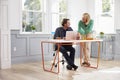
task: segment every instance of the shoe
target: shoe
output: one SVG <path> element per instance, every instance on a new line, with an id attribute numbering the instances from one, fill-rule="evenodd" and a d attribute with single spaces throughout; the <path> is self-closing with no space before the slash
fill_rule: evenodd
<path id="1" fill-rule="evenodd" d="M 68 70 L 72 70 L 72 66 L 71 65 L 67 65 L 66 67 Z"/>
<path id="2" fill-rule="evenodd" d="M 90 65 L 90 63 L 86 62 L 84 62 L 83 61 L 82 66 L 87 67 L 91 66 Z"/>
<path id="3" fill-rule="evenodd" d="M 74 65 L 74 67 L 73 67 L 75 71 L 78 69 L 78 66 Z"/>

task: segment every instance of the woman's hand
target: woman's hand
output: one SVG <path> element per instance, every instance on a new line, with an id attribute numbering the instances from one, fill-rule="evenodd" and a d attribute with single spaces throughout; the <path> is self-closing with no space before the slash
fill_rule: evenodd
<path id="1" fill-rule="evenodd" d="M 91 19 L 86 18 L 88 17 L 84 17 L 83 16 L 82 21 L 85 25 L 88 25 L 90 20 Z"/>
<path id="2" fill-rule="evenodd" d="M 76 38 L 77 36 L 77 40 L 79 40 L 81 36 L 81 35 L 78 31 Z"/>
<path id="3" fill-rule="evenodd" d="M 85 25 L 87 21 L 87 20 L 84 16 L 82 19 L 82 21 Z"/>
<path id="4" fill-rule="evenodd" d="M 87 20 L 85 24 L 88 25 L 90 21 L 91 20 Z"/>

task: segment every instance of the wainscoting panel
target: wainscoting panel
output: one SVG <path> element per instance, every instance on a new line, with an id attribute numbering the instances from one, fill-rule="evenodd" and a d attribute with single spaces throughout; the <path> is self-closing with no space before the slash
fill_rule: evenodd
<path id="1" fill-rule="evenodd" d="M 49 39 L 53 36 L 50 34 L 20 34 L 19 30 L 11 30 L 11 52 L 12 60 L 12 64 L 17 63 L 29 62 L 36 61 L 41 61 L 41 48 L 40 41 L 45 39 Z M 101 46 L 100 46 L 101 48 L 100 53 L 101 53 L 100 55 L 101 59 L 108 60 L 120 60 L 120 31 L 117 31 L 117 34 L 110 35 L 106 35 L 104 39 L 103 37 L 103 42 L 101 42 Z M 46 44 L 44 45 L 45 55 L 47 60 L 51 59 L 54 56 L 52 56 L 54 51 L 53 50 L 53 45 L 51 44 Z M 98 51 L 97 45 L 98 47 L 97 43 L 92 43 L 91 46 L 91 57 L 95 57 L 96 59 L 97 55 L 97 49 Z M 76 50 L 76 57 L 79 57 L 80 50 L 80 46 L 76 45 L 74 45 L 74 46 Z"/>
<path id="2" fill-rule="evenodd" d="M 114 60 L 115 48 L 114 49 L 115 45 L 115 35 L 105 35 L 104 39 L 103 37 L 103 42 L 99 43 L 101 44 L 100 49 L 100 55 L 101 59 L 108 60 Z M 98 47 L 97 43 L 92 43 L 91 48 L 92 46 L 91 53 L 91 57 L 97 57 L 98 56 L 97 52 L 98 54 L 97 50 L 98 52 Z"/>
<path id="3" fill-rule="evenodd" d="M 40 45 L 41 40 L 46 39 L 52 38 L 51 37 L 51 35 L 49 34 L 20 34 L 20 31 L 18 30 L 11 30 L 11 53 L 12 59 L 11 57 L 12 61 L 12 64 L 17 63 L 29 62 L 36 61 L 41 61 L 41 43 Z M 44 47 L 45 53 L 46 58 L 47 56 L 47 60 L 49 60 L 51 56 L 47 54 L 51 53 L 49 51 L 49 50 L 51 47 L 50 45 L 46 44 Z"/>
<path id="4" fill-rule="evenodd" d="M 26 54 L 27 52 L 27 38 L 23 37 L 21 37 L 21 38 L 16 36 L 16 34 L 12 34 L 11 37 L 12 41 L 11 39 L 11 45 L 12 43 L 11 48 L 11 53 L 12 51 L 11 55 L 12 53 L 12 57 L 20 57 L 28 55 Z"/>
<path id="5" fill-rule="evenodd" d="M 116 60 L 120 60 L 120 29 L 116 31 L 117 33 L 115 37 L 115 52 L 114 59 Z"/>
<path id="6" fill-rule="evenodd" d="M 40 41 L 43 39 L 48 39 L 50 38 L 42 37 L 30 37 L 29 42 L 29 46 L 28 46 L 30 51 L 30 55 L 40 55 L 42 53 L 40 52 L 41 50 L 40 51 L 41 47 Z M 45 49 L 45 53 L 46 55 L 48 51 L 49 53 L 49 46 L 48 45 L 46 46 L 45 44 L 44 51 Z"/>

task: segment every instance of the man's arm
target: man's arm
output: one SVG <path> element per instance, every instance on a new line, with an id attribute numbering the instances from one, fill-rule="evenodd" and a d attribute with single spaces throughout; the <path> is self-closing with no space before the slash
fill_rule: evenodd
<path id="1" fill-rule="evenodd" d="M 54 35 L 54 39 L 56 39 L 56 37 L 60 37 L 59 30 L 58 28 L 57 28 Z"/>

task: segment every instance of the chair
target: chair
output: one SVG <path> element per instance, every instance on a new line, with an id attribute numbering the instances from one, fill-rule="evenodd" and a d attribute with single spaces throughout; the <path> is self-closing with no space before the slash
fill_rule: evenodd
<path id="1" fill-rule="evenodd" d="M 63 55 L 62 54 L 62 59 L 61 60 L 56 62 L 57 63 L 53 63 L 54 66 L 57 67 L 58 63 L 61 62 L 63 66 L 65 62 L 66 62 Z M 53 56 L 54 56 L 54 58 L 57 53 L 57 51 L 56 53 L 57 49 L 55 49 L 55 44 L 53 48 L 54 51 Z"/>

